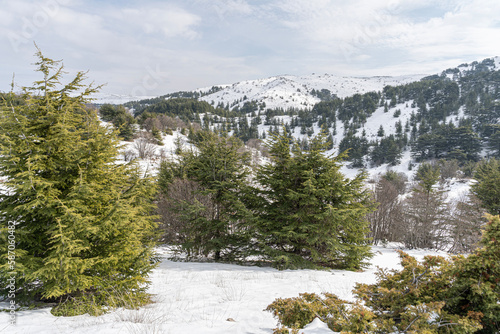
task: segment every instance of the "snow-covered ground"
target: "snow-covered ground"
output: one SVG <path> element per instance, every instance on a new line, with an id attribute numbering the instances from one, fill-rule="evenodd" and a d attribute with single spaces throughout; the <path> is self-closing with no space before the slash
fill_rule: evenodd
<path id="1" fill-rule="evenodd" d="M 16 325 L 10 325 L 7 312 L 0 312 L 0 333 L 19 334 L 82 334 L 93 333 L 120 334 L 124 333 L 139 334 L 167 333 L 172 334 L 213 334 L 217 333 L 248 334 L 271 333 L 278 323 L 270 313 L 263 310 L 278 297 L 296 297 L 300 292 L 333 293 L 344 299 L 353 300 L 352 290 L 356 282 L 363 283 L 374 283 L 376 266 L 400 269 L 398 254 L 394 248 L 372 247 L 375 254 L 371 266 L 362 272 L 356 272 L 336 270 L 287 270 L 281 271 L 271 268 L 213 263 L 175 262 L 168 259 L 170 253 L 168 247 L 159 247 L 158 252 L 162 258 L 161 264 L 152 272 L 149 292 L 154 295 L 154 303 L 137 310 L 118 309 L 98 317 L 84 315 L 73 317 L 56 317 L 51 315 L 49 308 L 16 312 Z M 315 321 L 300 333 L 309 334 L 323 334 L 332 333 L 325 324 Z M 420 259 L 426 254 L 445 254 L 421 250 L 407 251 Z M 6 307 L 7 303 L 0 303 L 0 307 Z"/>

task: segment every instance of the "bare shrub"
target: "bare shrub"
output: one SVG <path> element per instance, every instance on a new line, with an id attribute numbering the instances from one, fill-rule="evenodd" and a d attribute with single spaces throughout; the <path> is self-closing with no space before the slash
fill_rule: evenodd
<path id="1" fill-rule="evenodd" d="M 195 133 L 199 131 L 201 131 L 202 128 L 200 124 L 195 122 L 193 122 L 189 125 L 191 125 L 191 130 L 192 128 L 193 133 Z"/>
<path id="2" fill-rule="evenodd" d="M 445 249 L 449 240 L 447 237 L 451 219 L 449 206 L 445 203 L 443 192 L 435 191 L 428 192 L 420 186 L 419 186 L 412 191 L 412 195 L 404 201 L 404 206 L 405 232 L 403 240 L 406 247 L 411 249 L 416 248 L 422 248 Z"/>
<path id="3" fill-rule="evenodd" d="M 452 241 L 450 248 L 448 251 L 452 253 L 471 253 L 477 248 L 477 244 L 481 238 L 481 228 L 488 222 L 484 215 L 485 210 L 481 206 L 481 201 L 471 193 L 470 194 L 459 197 L 454 203 L 453 218 L 450 233 Z"/>
<path id="4" fill-rule="evenodd" d="M 247 147 L 252 148 L 260 152 L 262 156 L 266 157 L 270 157 L 269 156 L 268 148 L 264 145 L 263 144 L 262 140 L 258 139 L 249 139 L 247 143 L 246 144 Z"/>
<path id="5" fill-rule="evenodd" d="M 137 156 L 137 152 L 131 149 L 127 149 L 129 150 L 125 150 L 123 153 L 124 160 L 128 162 L 136 158 Z"/>
<path id="6" fill-rule="evenodd" d="M 459 164 L 457 160 L 440 160 L 439 163 L 441 178 L 441 182 L 445 182 L 447 179 L 451 179 L 452 178 L 457 177 L 457 174 L 460 169 L 460 168 Z"/>
<path id="7" fill-rule="evenodd" d="M 157 118 L 161 125 L 161 129 L 162 131 L 166 131 L 168 129 L 174 129 L 176 128 L 176 124 L 175 120 L 171 117 L 166 115 L 158 115 Z"/>
<path id="8" fill-rule="evenodd" d="M 201 215 L 209 217 L 214 214 L 210 208 L 213 208 L 212 201 L 209 195 L 203 195 L 200 193 L 201 187 L 197 182 L 190 180 L 175 178 L 169 185 L 166 193 L 160 195 L 157 204 L 157 211 L 160 218 L 159 223 L 159 227 L 162 231 L 162 241 L 168 243 L 180 244 L 186 241 L 189 233 L 187 224 L 181 212 L 188 206 L 203 206 L 204 210 L 200 212 Z"/>
<path id="9" fill-rule="evenodd" d="M 141 132 L 136 140 L 135 139 L 134 145 L 134 149 L 135 149 L 137 153 L 139 158 L 144 159 L 150 158 L 154 156 L 156 148 L 154 144 L 152 142 L 152 137 L 150 133 L 148 132 Z"/>
<path id="10" fill-rule="evenodd" d="M 393 183 L 385 178 L 380 178 L 376 185 L 374 193 L 374 199 L 378 204 L 377 210 L 368 215 L 368 220 L 370 223 L 370 232 L 369 237 L 371 237 L 374 244 L 378 244 L 380 242 L 399 242 L 403 240 L 404 229 L 403 208 L 402 202 L 399 197 L 399 192 L 397 186 Z"/>
<path id="11" fill-rule="evenodd" d="M 161 131 L 167 131 L 168 129 L 173 130 L 175 130 L 179 128 L 185 128 L 187 127 L 186 123 L 177 117 L 175 118 L 165 115 L 158 115 L 155 119 L 154 123 L 153 124 L 156 128 L 157 129 Z M 148 121 L 147 119 L 145 123 Z"/>
<path id="12" fill-rule="evenodd" d="M 406 191 L 406 185 L 408 181 L 408 177 L 404 173 L 400 173 L 390 170 L 389 169 L 382 177 L 386 180 L 390 182 L 395 188 L 400 195 L 405 193 Z"/>
<path id="13" fill-rule="evenodd" d="M 146 131 L 150 132 L 154 129 L 162 131 L 164 130 L 160 120 L 156 117 L 157 118 L 147 118 L 144 122 L 142 126 Z"/>

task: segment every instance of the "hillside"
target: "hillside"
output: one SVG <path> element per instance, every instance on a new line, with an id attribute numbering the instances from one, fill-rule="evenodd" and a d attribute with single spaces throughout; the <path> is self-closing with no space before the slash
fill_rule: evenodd
<path id="1" fill-rule="evenodd" d="M 200 97 L 200 100 L 208 102 L 214 106 L 221 105 L 229 105 L 231 109 L 235 107 L 242 108 L 247 101 L 256 101 L 260 104 L 264 103 L 266 108 L 273 109 L 311 109 L 318 102 L 336 97 L 343 98 L 357 94 L 362 94 L 373 91 L 379 91 L 388 85 L 396 86 L 419 80 L 425 75 L 414 75 L 394 77 L 340 77 L 328 74 L 319 75 L 313 74 L 306 76 L 298 76 L 286 75 L 257 80 L 244 81 L 229 85 L 220 86 L 222 90 Z M 207 88 L 198 90 L 200 93 L 207 92 Z"/>
<path id="2" fill-rule="evenodd" d="M 246 141 L 255 138 L 264 139 L 269 131 L 276 131 L 284 126 L 305 148 L 309 138 L 323 128 L 329 132 L 332 150 L 338 152 L 349 150 L 349 166 L 353 168 L 410 170 L 422 161 L 455 160 L 462 165 L 488 156 L 500 157 L 500 58 L 495 57 L 445 70 L 441 73 L 431 76 L 413 75 L 398 77 L 349 78 L 329 75 L 291 76 L 280 76 L 211 87 L 190 92 L 179 92 L 145 100 L 130 102 L 125 104 L 143 122 L 160 114 L 180 119 L 187 124 L 193 122 L 220 132 L 228 132 Z"/>

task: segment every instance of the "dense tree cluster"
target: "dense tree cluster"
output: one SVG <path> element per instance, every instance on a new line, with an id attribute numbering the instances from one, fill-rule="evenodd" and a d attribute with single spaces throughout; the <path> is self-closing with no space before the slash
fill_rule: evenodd
<path id="1" fill-rule="evenodd" d="M 165 194 L 163 205 L 173 208 L 176 222 L 166 222 L 164 226 L 167 235 L 172 235 L 170 228 L 182 227 L 179 234 L 184 236 L 181 245 L 191 253 L 209 255 L 217 259 L 225 258 L 234 259 L 249 254 L 256 254 L 280 267 L 323 266 L 341 268 L 359 268 L 370 255 L 366 237 L 368 224 L 364 217 L 373 207 L 368 194 L 363 188 L 364 174 L 351 180 L 347 179 L 339 172 L 341 157 L 325 157 L 327 142 L 325 134 L 312 139 L 307 150 L 303 150 L 297 142 L 291 146 L 287 133 L 273 134 L 269 143 L 270 163 L 259 167 L 255 177 L 250 184 L 245 166 L 246 153 L 240 152 L 241 144 L 235 137 L 219 137 L 213 134 L 206 134 L 193 143 L 197 150 L 183 153 L 178 163 L 165 164 L 159 172 Z M 190 188 L 185 197 L 178 197 L 179 189 L 183 185 Z"/>

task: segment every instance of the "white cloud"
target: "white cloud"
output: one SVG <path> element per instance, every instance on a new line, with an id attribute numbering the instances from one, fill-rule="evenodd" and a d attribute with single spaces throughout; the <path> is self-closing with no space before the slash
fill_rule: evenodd
<path id="1" fill-rule="evenodd" d="M 144 6 L 132 8 L 126 8 L 120 11 L 118 15 L 121 22 L 128 25 L 141 27 L 144 32 L 148 34 L 157 33 L 162 33 L 165 38 L 170 38 L 179 36 L 192 39 L 199 35 L 194 28 L 200 21 L 199 17 L 177 7 L 168 5 L 163 5 L 157 6 Z"/>
<path id="2" fill-rule="evenodd" d="M 71 69 L 90 70 L 89 76 L 97 82 L 110 82 L 106 89 L 128 93 L 147 78 L 151 69 L 159 68 L 167 74 L 154 90 L 154 94 L 280 74 L 302 74 L 318 72 L 346 75 L 424 73 L 433 73 L 458 64 L 500 54 L 500 44 L 496 43 L 500 30 L 500 2 L 491 0 L 354 0 L 349 2 L 337 0 L 272 0 L 268 1 L 230 0 L 147 0 L 140 2 L 111 2 L 92 0 L 43 0 L 35 4 L 30 0 L 3 1 L 0 11 L 0 41 L 4 46 L 0 52 L 3 61 L 0 65 L 0 90 L 6 90 L 14 71 L 19 78 L 31 75 L 34 49 L 34 40 L 48 56 L 63 60 Z"/>

